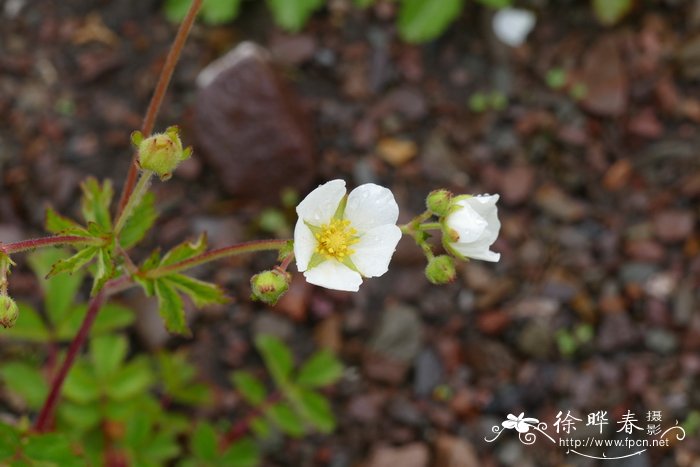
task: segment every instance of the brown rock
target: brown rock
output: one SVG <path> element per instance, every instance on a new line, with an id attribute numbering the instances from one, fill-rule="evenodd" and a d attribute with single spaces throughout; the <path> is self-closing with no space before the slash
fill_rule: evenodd
<path id="1" fill-rule="evenodd" d="M 428 448 L 425 444 L 417 442 L 400 447 L 379 446 L 374 449 L 372 454 L 365 465 L 368 467 L 427 467 L 429 464 L 429 452 Z"/>
<path id="2" fill-rule="evenodd" d="M 413 141 L 393 138 L 384 138 L 377 144 L 377 150 L 381 158 L 392 166 L 397 167 L 404 165 L 407 162 L 415 157 L 418 151 L 417 145 Z"/>
<path id="3" fill-rule="evenodd" d="M 632 173 L 632 165 L 628 159 L 620 159 L 613 164 L 607 171 L 603 180 L 603 184 L 609 191 L 616 191 L 626 186 Z"/>
<path id="4" fill-rule="evenodd" d="M 627 108 L 629 86 L 626 71 L 623 64 L 619 44 L 616 37 L 608 35 L 600 38 L 588 49 L 583 58 L 583 66 L 579 78 L 586 88 L 586 94 L 582 101 L 582 105 L 586 110 L 599 115 L 612 117 L 624 114 Z"/>
<path id="5" fill-rule="evenodd" d="M 531 167 L 525 166 L 517 166 L 509 169 L 504 172 L 500 181 L 500 192 L 505 203 L 509 205 L 516 205 L 522 203 L 529 197 L 535 182 L 535 172 Z"/>
<path id="6" fill-rule="evenodd" d="M 658 239 L 666 243 L 671 243 L 683 241 L 692 233 L 695 223 L 695 219 L 692 211 L 688 210 L 674 209 L 668 209 L 657 214 L 653 220 L 653 224 L 654 232 Z"/>
<path id="7" fill-rule="evenodd" d="M 195 107 L 195 127 L 198 146 L 206 160 L 214 169 L 220 183 L 229 195 L 277 202 L 281 188 L 292 187 L 302 192 L 307 191 L 316 171 L 312 155 L 313 144 L 304 123 L 304 118 L 296 98 L 273 70 L 267 51 L 251 43 L 243 43 L 225 56 L 208 66 L 198 77 L 199 91 Z"/>
<path id="8" fill-rule="evenodd" d="M 436 458 L 433 465 L 436 467 L 477 467 L 481 465 L 477 456 L 474 448 L 469 442 L 464 439 L 448 435 L 441 435 L 437 437 L 436 446 Z"/>
<path id="9" fill-rule="evenodd" d="M 572 222 L 580 220 L 585 216 L 587 209 L 583 203 L 570 197 L 554 185 L 544 185 L 538 189 L 535 195 L 535 202 L 539 207 L 549 214 L 564 221 Z"/>

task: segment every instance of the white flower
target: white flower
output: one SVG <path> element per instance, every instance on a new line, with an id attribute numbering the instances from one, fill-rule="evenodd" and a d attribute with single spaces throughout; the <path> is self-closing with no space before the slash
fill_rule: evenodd
<path id="1" fill-rule="evenodd" d="M 539 420 L 534 418 L 524 418 L 524 412 L 517 417 L 512 414 L 507 414 L 507 420 L 502 422 L 502 426 L 507 429 L 511 429 L 515 428 L 519 433 L 528 433 L 530 426 L 536 426 L 539 422 Z"/>
<path id="2" fill-rule="evenodd" d="M 388 269 L 388 265 L 402 234 L 396 223 L 398 216 L 398 206 L 390 190 L 374 184 L 365 184 L 355 188 L 347 197 L 344 180 L 334 180 L 321 185 L 306 196 L 296 209 L 299 218 L 294 231 L 294 251 L 298 269 L 303 272 L 308 282 L 331 289 L 350 291 L 358 291 L 363 277 L 374 277 L 383 275 Z"/>
<path id="3" fill-rule="evenodd" d="M 496 204 L 500 195 L 480 195 L 478 196 L 461 196 L 454 199 L 450 214 L 447 215 L 444 221 L 446 229 L 445 242 L 446 249 L 451 252 L 465 257 L 495 262 L 499 261 L 501 255 L 489 249 L 498 236 L 501 224 L 497 216 L 497 209 Z"/>
<path id="4" fill-rule="evenodd" d="M 511 8 L 503 8 L 496 13 L 493 18 L 492 24 L 494 32 L 500 41 L 512 47 L 516 47 L 521 45 L 535 25 L 536 19 L 535 15 L 531 12 L 527 10 Z"/>

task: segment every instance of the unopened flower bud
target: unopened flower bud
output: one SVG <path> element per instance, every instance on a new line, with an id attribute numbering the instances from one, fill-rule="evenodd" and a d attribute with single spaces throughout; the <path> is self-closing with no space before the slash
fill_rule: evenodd
<path id="1" fill-rule="evenodd" d="M 19 315 L 19 311 L 17 305 L 13 299 L 5 295 L 0 295 L 0 326 L 7 328 L 13 327 Z"/>
<path id="2" fill-rule="evenodd" d="M 440 284 L 444 284 L 452 282 L 456 276 L 456 272 L 453 259 L 450 256 L 442 255 L 432 258 L 429 262 L 425 270 L 426 276 L 431 283 L 439 285 Z"/>
<path id="3" fill-rule="evenodd" d="M 252 292 L 251 299 L 258 300 L 270 305 L 275 305 L 281 296 L 288 290 L 291 279 L 291 274 L 276 270 L 268 270 L 254 275 L 251 279 L 251 288 Z"/>
<path id="4" fill-rule="evenodd" d="M 449 190 L 442 189 L 432 191 L 427 197 L 426 202 L 427 209 L 437 216 L 442 217 L 448 214 L 453 195 Z"/>
<path id="5" fill-rule="evenodd" d="M 179 130 L 177 126 L 170 126 L 164 133 L 156 134 L 146 138 L 139 132 L 134 132 L 131 137 L 133 143 L 138 149 L 138 159 L 141 168 L 155 173 L 164 181 L 170 178 L 173 172 L 181 162 L 187 159 L 191 156 L 191 148 L 183 149 L 182 143 L 179 134 Z"/>

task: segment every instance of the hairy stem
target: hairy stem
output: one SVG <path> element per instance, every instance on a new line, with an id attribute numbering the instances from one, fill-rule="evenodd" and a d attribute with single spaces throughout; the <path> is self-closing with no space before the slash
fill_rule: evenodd
<path id="1" fill-rule="evenodd" d="M 117 237 L 132 214 L 134 210 L 148 190 L 153 173 L 150 171 L 143 171 L 137 183 L 119 216 L 115 225 L 114 234 Z"/>
<path id="2" fill-rule="evenodd" d="M 82 237 L 80 236 L 64 236 L 58 235 L 56 236 L 46 237 L 31 239 L 5 244 L 0 244 L 0 251 L 6 254 L 10 254 L 44 247 L 77 244 L 101 244 L 100 239 Z"/>
<path id="3" fill-rule="evenodd" d="M 178 30 L 175 38 L 167 56 L 142 124 L 141 132 L 144 136 L 148 136 L 152 133 L 157 115 L 160 109 L 164 96 L 181 53 L 187 38 L 190 32 L 197 14 L 202 4 L 202 0 L 193 0 L 187 13 Z M 117 217 L 121 217 L 122 210 L 124 210 L 134 188 L 138 174 L 137 155 L 133 155 L 132 161 L 122 192 L 118 206 Z"/>
<path id="4" fill-rule="evenodd" d="M 89 334 L 90 329 L 102 306 L 110 294 L 116 293 L 128 287 L 131 281 L 127 275 L 108 282 L 102 290 L 94 297 L 90 301 L 87 312 L 78 332 L 70 344 L 64 361 L 52 381 L 49 393 L 35 422 L 34 429 L 37 432 L 45 432 L 49 430 L 52 423 L 53 417 L 59 398 L 63 384 L 68 373 L 74 364 L 77 357 Z"/>
<path id="5" fill-rule="evenodd" d="M 289 240 L 260 240 L 237 244 L 205 252 L 191 258 L 164 267 L 156 268 L 145 273 L 146 277 L 153 279 L 166 275 L 179 272 L 213 261 L 242 254 L 262 251 L 279 250 L 288 244 Z"/>

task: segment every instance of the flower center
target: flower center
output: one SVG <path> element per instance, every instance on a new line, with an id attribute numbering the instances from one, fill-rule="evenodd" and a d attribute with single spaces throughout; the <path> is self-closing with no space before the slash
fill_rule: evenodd
<path id="1" fill-rule="evenodd" d="M 347 257 L 353 254 L 354 250 L 349 247 L 358 242 L 357 231 L 351 227 L 349 220 L 344 220 L 332 219 L 329 224 L 322 225 L 319 232 L 315 236 L 318 243 L 316 249 L 317 252 L 326 257 L 335 259 L 341 262 Z"/>

